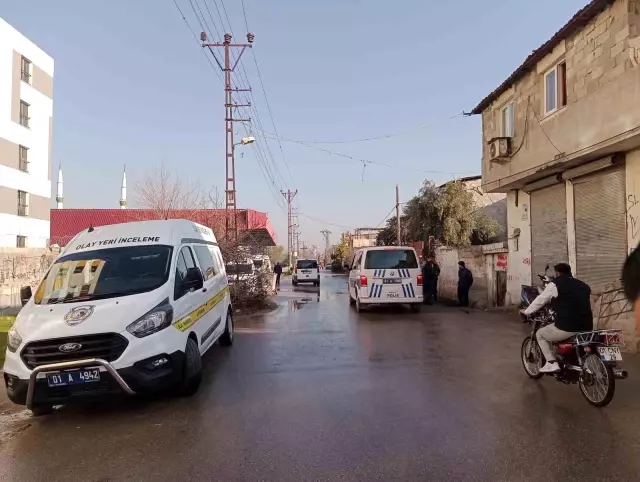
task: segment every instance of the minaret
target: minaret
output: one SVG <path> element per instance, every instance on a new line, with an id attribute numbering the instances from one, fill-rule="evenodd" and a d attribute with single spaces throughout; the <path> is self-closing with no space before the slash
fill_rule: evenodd
<path id="1" fill-rule="evenodd" d="M 120 208 L 122 209 L 126 209 L 126 203 L 127 205 L 126 196 L 126 164 L 125 166 L 122 181 L 121 189 Z"/>
<path id="2" fill-rule="evenodd" d="M 57 209 L 63 209 L 63 199 L 64 201 L 63 192 L 63 177 L 61 165 L 60 163 L 57 184 L 57 196 L 56 194 Z"/>

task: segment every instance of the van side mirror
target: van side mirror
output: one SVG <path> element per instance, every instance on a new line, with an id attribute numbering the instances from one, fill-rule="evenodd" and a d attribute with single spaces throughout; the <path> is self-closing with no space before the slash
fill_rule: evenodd
<path id="1" fill-rule="evenodd" d="M 22 286 L 20 290 L 20 297 L 22 306 L 24 306 L 27 304 L 29 300 L 32 296 L 32 291 L 31 286 Z"/>
<path id="2" fill-rule="evenodd" d="M 193 290 L 195 291 L 199 289 L 203 288 L 203 277 L 201 272 L 199 268 L 195 267 L 187 268 L 186 276 L 183 282 L 183 290 L 186 292 Z"/>

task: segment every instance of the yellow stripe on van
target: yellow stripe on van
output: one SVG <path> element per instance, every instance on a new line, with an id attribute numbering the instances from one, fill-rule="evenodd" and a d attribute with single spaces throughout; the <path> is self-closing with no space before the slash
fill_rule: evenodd
<path id="1" fill-rule="evenodd" d="M 229 291 L 229 287 L 225 287 L 219 292 L 205 303 L 184 317 L 176 321 L 173 325 L 175 328 L 183 332 L 190 328 L 192 326 L 222 301 L 225 296 Z"/>

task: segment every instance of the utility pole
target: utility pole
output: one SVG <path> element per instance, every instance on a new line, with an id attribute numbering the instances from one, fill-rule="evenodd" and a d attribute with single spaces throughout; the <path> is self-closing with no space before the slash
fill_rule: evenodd
<path id="1" fill-rule="evenodd" d="M 292 254 L 294 234 L 294 227 L 292 213 L 292 202 L 299 191 L 293 191 L 289 190 L 286 192 L 281 191 L 281 193 L 287 201 L 288 213 L 288 254 L 289 266 L 292 267 Z"/>
<path id="2" fill-rule="evenodd" d="M 327 261 L 330 244 L 330 240 L 329 237 L 331 233 L 332 232 L 326 229 L 321 231 L 322 236 L 323 235 L 325 242 L 325 254 L 324 252 L 325 264 Z"/>
<path id="3" fill-rule="evenodd" d="M 399 187 L 400 186 L 396 185 L 396 204 L 397 226 L 397 245 L 400 246 L 401 244 L 401 230 L 400 209 Z"/>
<path id="4" fill-rule="evenodd" d="M 228 32 L 224 36 L 224 43 L 208 43 L 206 32 L 201 32 L 202 47 L 208 47 L 219 67 L 224 72 L 225 92 L 225 108 L 226 160 L 225 197 L 225 235 L 228 239 L 230 232 L 237 244 L 238 239 L 237 218 L 236 213 L 237 207 L 236 188 L 235 165 L 234 122 L 250 122 L 252 119 L 240 119 L 234 118 L 234 108 L 251 106 L 251 104 L 233 104 L 232 92 L 242 92 L 251 91 L 250 88 L 242 89 L 234 88 L 231 79 L 231 75 L 235 70 L 246 48 L 251 48 L 255 37 L 252 33 L 247 33 L 247 43 L 231 43 L 232 37 Z M 219 61 L 212 48 L 223 48 L 224 52 L 223 66 Z M 235 60 L 235 64 L 231 65 L 231 49 L 241 49 Z"/>

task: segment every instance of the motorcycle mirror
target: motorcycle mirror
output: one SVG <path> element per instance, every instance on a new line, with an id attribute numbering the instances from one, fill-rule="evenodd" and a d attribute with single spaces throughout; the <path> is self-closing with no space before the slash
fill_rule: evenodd
<path id="1" fill-rule="evenodd" d="M 549 264 L 546 264 L 545 267 L 545 272 L 549 270 L 550 267 Z"/>

